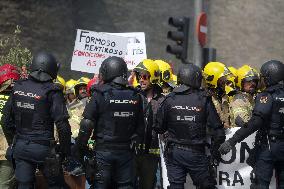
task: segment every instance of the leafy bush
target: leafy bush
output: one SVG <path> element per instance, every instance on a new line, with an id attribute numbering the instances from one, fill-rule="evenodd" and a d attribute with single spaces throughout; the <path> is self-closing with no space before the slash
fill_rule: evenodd
<path id="1" fill-rule="evenodd" d="M 19 35 L 21 31 L 20 27 L 17 25 L 15 30 L 13 34 L 9 37 L 6 37 L 0 38 L 0 65 L 6 64 L 8 63 L 16 66 L 20 68 L 24 67 L 28 67 L 31 62 L 32 58 L 32 54 L 30 50 L 25 47 L 23 47 L 20 40 Z"/>

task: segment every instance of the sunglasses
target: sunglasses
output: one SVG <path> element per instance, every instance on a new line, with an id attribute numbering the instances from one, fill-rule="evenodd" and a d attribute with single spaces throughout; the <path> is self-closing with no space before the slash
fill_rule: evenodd
<path id="1" fill-rule="evenodd" d="M 150 75 L 146 74 L 138 74 L 137 76 L 137 80 L 141 80 L 141 79 L 145 80 L 149 80 L 150 79 Z"/>

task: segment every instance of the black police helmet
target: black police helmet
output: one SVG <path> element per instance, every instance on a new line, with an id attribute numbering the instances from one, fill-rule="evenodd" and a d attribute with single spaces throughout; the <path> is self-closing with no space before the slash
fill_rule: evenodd
<path id="1" fill-rule="evenodd" d="M 284 79 L 284 64 L 281 62 L 277 60 L 272 60 L 265 62 L 262 66 L 260 70 L 261 77 L 264 78 L 265 85 L 268 86 L 274 85 L 278 83 Z"/>
<path id="2" fill-rule="evenodd" d="M 31 71 L 30 75 L 34 78 L 40 81 L 48 81 L 56 78 L 59 67 L 59 65 L 57 61 L 53 55 L 47 52 L 43 51 L 41 51 L 34 56 L 32 62 L 30 69 Z"/>
<path id="3" fill-rule="evenodd" d="M 102 62 L 101 66 L 99 71 L 103 81 L 107 83 L 110 82 L 112 82 L 120 84 L 125 85 L 128 83 L 127 76 L 127 65 L 123 58 L 113 56 L 111 57 L 109 57 Z"/>
<path id="4" fill-rule="evenodd" d="M 193 88 L 199 88 L 201 87 L 202 77 L 202 73 L 201 69 L 197 66 L 191 63 L 189 64 L 185 64 L 181 66 L 177 75 L 178 82 L 179 84 L 183 84 L 189 86 Z"/>

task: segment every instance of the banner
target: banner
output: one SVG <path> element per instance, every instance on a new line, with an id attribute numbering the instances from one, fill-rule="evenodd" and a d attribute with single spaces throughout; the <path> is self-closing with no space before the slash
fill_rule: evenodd
<path id="1" fill-rule="evenodd" d="M 123 37 L 127 37 L 128 39 L 127 49 L 127 53 L 125 57 L 125 60 L 127 64 L 129 70 L 131 70 L 139 63 L 143 60 L 147 58 L 146 50 L 145 33 L 143 32 L 132 32 L 130 33 L 109 33 L 109 34 Z"/>
<path id="2" fill-rule="evenodd" d="M 71 66 L 71 70 L 73 70 L 91 73 L 99 73 L 99 69 L 101 64 L 103 60 L 110 56 L 116 56 L 124 58 L 127 54 L 127 50 L 128 38 L 119 36 L 112 35 L 105 33 L 101 33 L 90 31 L 78 29 L 72 58 Z"/>
<path id="3" fill-rule="evenodd" d="M 247 165 L 246 161 L 249 155 L 249 151 L 253 148 L 253 144 L 255 140 L 255 133 L 254 133 L 241 142 L 236 145 L 228 154 L 222 156 L 222 160 L 219 165 L 217 169 L 217 189 L 249 189 L 251 184 L 251 174 L 252 168 L 248 165 Z M 232 128 L 226 130 L 226 140 L 233 136 L 233 134 L 240 128 Z M 195 188 L 188 174 L 185 185 L 185 189 Z M 275 172 L 272 178 L 269 189 L 275 189 L 276 185 Z M 163 180 L 164 184 L 163 188 L 166 189 L 168 185 L 167 178 L 163 173 Z M 162 145 L 160 145 L 161 152 L 165 151 Z M 162 169 L 166 169 L 166 168 L 164 163 Z M 166 174 L 166 170 L 162 171 Z"/>
<path id="4" fill-rule="evenodd" d="M 249 154 L 249 150 L 253 148 L 253 144 L 255 140 L 255 133 L 254 133 L 241 142 L 236 145 L 228 154 L 222 156 L 222 161 L 218 167 L 217 176 L 217 185 L 219 189 L 237 189 L 250 188 L 251 180 L 250 180 L 252 168 L 248 165 L 246 163 Z M 233 134 L 240 128 L 232 128 L 226 130 L 226 140 L 233 136 Z M 273 176 L 269 188 L 274 189 L 276 188 L 276 183 L 275 176 Z"/>

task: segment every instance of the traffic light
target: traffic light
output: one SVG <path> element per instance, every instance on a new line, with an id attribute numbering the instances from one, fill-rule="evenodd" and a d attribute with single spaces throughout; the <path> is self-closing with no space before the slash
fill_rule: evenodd
<path id="1" fill-rule="evenodd" d="M 187 17 L 179 17 L 181 18 L 170 17 L 168 21 L 168 24 L 178 29 L 176 30 L 178 31 L 169 31 L 166 37 L 176 42 L 176 45 L 167 45 L 166 50 L 169 53 L 176 55 L 177 58 L 182 60 L 182 62 L 186 62 L 187 56 L 188 45 L 189 29 L 189 25 L 190 19 Z"/>

